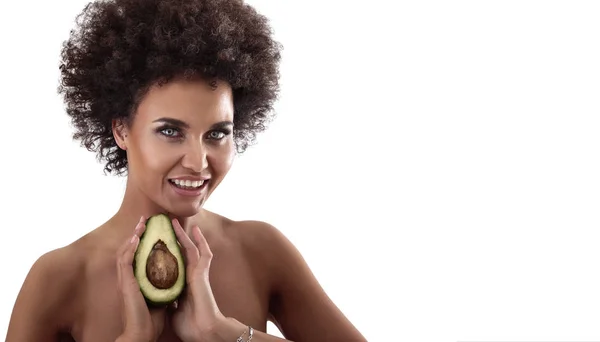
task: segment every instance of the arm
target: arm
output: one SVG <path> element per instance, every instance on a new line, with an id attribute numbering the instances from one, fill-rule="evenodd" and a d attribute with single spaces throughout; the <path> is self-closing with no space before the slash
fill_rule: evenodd
<path id="1" fill-rule="evenodd" d="M 273 227 L 266 227 L 268 239 L 265 246 L 269 246 L 270 259 L 273 263 L 273 270 L 276 276 L 274 279 L 271 312 L 276 324 L 286 337 L 297 342 L 308 341 L 312 342 L 323 341 L 367 341 L 332 301 L 321 286 L 298 250 L 282 233 Z"/>
<path id="2" fill-rule="evenodd" d="M 42 255 L 32 266 L 16 299 L 10 319 L 6 338 L 6 342 L 58 342 L 58 334 L 62 327 L 65 318 L 64 309 L 69 303 L 69 292 L 66 286 L 69 278 L 67 253 L 63 248 Z"/>
<path id="3" fill-rule="evenodd" d="M 331 300 L 319 283 L 298 250 L 281 232 L 271 225 L 259 222 L 254 224 L 253 229 L 249 229 L 247 233 L 252 236 L 253 250 L 261 252 L 262 259 L 271 274 L 271 298 L 270 311 L 275 323 L 287 339 L 298 342 L 339 341 L 367 341 Z M 255 331 L 252 341 L 256 342 L 283 341 L 279 338 Z M 233 321 L 232 326 L 238 326 L 234 331 L 238 331 L 238 337 L 244 330 L 244 326 Z"/>

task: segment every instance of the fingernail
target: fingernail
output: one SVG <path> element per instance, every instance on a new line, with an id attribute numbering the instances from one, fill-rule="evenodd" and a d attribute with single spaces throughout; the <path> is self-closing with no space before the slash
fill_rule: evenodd
<path id="1" fill-rule="evenodd" d="M 131 237 L 130 243 L 134 243 L 136 240 L 137 239 L 137 235 L 133 235 L 132 239 Z"/>

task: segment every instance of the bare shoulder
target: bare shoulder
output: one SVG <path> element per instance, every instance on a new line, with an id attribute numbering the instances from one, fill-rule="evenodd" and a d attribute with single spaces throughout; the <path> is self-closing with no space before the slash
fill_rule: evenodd
<path id="1" fill-rule="evenodd" d="M 266 222 L 260 221 L 228 221 L 230 234 L 236 236 L 244 247 L 253 263 L 258 263 L 261 270 L 269 280 L 270 285 L 270 299 L 269 308 L 271 319 L 278 327 L 286 338 L 297 342 L 308 341 L 329 341 L 334 340 L 365 341 L 365 339 L 333 302 L 321 286 L 302 255 L 296 247 L 284 234 L 280 229 Z"/>
<path id="2" fill-rule="evenodd" d="M 7 342 L 18 341 L 55 341 L 60 333 L 68 331 L 72 318 L 76 300 L 78 279 L 83 273 L 84 264 L 81 257 L 80 241 L 48 252 L 39 257 L 33 264 L 29 271 L 17 296 L 10 319 L 6 340 Z"/>
<path id="3" fill-rule="evenodd" d="M 214 231 L 208 233 L 208 235 L 212 233 L 214 238 L 218 238 L 227 240 L 231 242 L 240 243 L 249 247 L 255 244 L 260 243 L 273 238 L 283 237 L 277 228 L 263 221 L 251 220 L 247 220 L 237 221 L 207 210 L 209 221 L 209 225 L 219 227 L 219 234 L 214 234 Z M 219 235 L 218 237 L 214 235 Z"/>
<path id="4" fill-rule="evenodd" d="M 265 251 L 263 243 L 276 242 L 278 239 L 280 243 L 287 239 L 278 228 L 266 222 L 253 220 L 239 221 L 234 221 L 226 219 L 227 223 L 226 227 L 229 227 L 230 234 L 235 234 L 243 244 L 249 247 L 261 247 L 260 251 Z"/>
<path id="5" fill-rule="evenodd" d="M 280 295 L 285 292 L 289 281 L 292 281 L 300 285 L 317 282 L 300 252 L 296 247 L 285 235 L 282 231 L 273 225 L 263 221 L 249 220 L 247 221 L 238 221 L 232 222 L 230 226 L 249 255 L 250 259 L 260 264 L 261 269 L 268 271 L 272 289 L 271 290 L 274 295 Z"/>
<path id="6" fill-rule="evenodd" d="M 281 257 L 290 256 L 301 257 L 297 250 L 282 232 L 276 227 L 266 222 L 254 220 L 236 221 L 230 220 L 226 218 L 222 218 L 223 222 L 224 233 L 230 241 L 234 241 L 242 247 L 250 261 L 258 264 L 261 269 L 270 271 L 270 275 L 274 276 L 278 274 L 277 270 L 281 261 Z"/>

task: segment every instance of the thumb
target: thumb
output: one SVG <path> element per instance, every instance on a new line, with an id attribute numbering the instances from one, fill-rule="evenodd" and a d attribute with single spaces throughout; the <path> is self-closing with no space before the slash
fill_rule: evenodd
<path id="1" fill-rule="evenodd" d="M 149 310 L 152 322 L 155 332 L 155 336 L 159 336 L 162 332 L 165 325 L 166 314 L 167 308 L 165 307 L 163 308 L 153 308 Z"/>

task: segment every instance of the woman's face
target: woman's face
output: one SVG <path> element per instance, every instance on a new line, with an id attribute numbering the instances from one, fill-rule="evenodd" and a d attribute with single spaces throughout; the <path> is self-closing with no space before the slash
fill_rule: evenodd
<path id="1" fill-rule="evenodd" d="M 119 145 L 127 151 L 129 185 L 159 207 L 172 214 L 182 217 L 194 216 L 206 200 L 223 179 L 231 167 L 235 153 L 232 135 L 233 125 L 233 96 L 230 86 L 224 82 L 217 82 L 216 89 L 210 87 L 207 81 L 199 80 L 189 81 L 175 80 L 160 87 L 154 86 L 141 101 L 130 126 L 121 131 L 115 129 L 115 136 Z"/>

